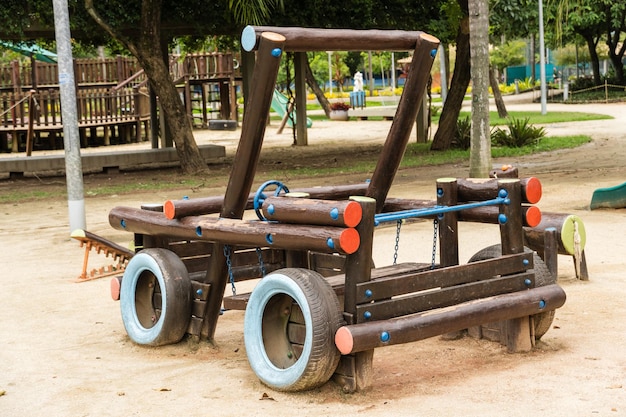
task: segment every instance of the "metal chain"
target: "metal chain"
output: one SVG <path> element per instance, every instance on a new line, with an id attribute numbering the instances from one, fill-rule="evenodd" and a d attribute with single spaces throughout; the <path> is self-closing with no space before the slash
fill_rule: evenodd
<path id="1" fill-rule="evenodd" d="M 433 236 L 433 243 L 432 252 L 431 265 L 431 269 L 435 269 L 435 264 L 437 247 L 438 231 L 438 220 L 434 218 L 433 225 L 433 231 L 434 229 Z"/>
<path id="2" fill-rule="evenodd" d="M 233 271 L 232 268 L 231 251 L 232 253 L 231 246 L 229 245 L 225 245 L 224 248 L 224 255 L 226 259 L 227 268 L 228 268 L 229 279 L 231 286 L 233 296 L 237 295 L 236 294 L 236 290 Z"/>
<path id="3" fill-rule="evenodd" d="M 402 220 L 398 220 L 397 222 L 397 226 L 394 251 L 393 261 L 393 265 L 396 265 L 398 256 L 399 244 L 401 228 L 402 224 Z"/>
<path id="4" fill-rule="evenodd" d="M 261 249 L 257 247 L 256 250 L 257 255 L 261 272 L 262 277 L 265 277 L 266 273 L 266 271 L 264 263 Z"/>

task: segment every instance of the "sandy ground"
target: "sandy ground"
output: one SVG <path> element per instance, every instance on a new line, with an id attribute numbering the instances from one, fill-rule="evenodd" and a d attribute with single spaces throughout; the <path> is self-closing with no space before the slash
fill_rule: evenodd
<path id="1" fill-rule="evenodd" d="M 571 257 L 559 256 L 559 282 L 567 292 L 567 303 L 557 311 L 553 327 L 530 354 L 509 354 L 499 344 L 468 338 L 449 342 L 438 338 L 376 350 L 374 361 L 374 381 L 369 391 L 346 395 L 332 382 L 310 392 L 289 394 L 272 391 L 259 382 L 247 363 L 242 334 L 243 312 L 225 312 L 218 324 L 215 345 L 186 343 L 158 348 L 138 347 L 127 338 L 119 313 L 119 304 L 109 298 L 109 279 L 75 283 L 82 265 L 83 251 L 69 236 L 66 204 L 62 199 L 1 206 L 0 262 L 5 272 L 0 293 L 0 416 L 119 416 L 142 415 L 167 416 L 334 416 L 338 415 L 387 416 L 626 416 L 626 242 L 626 209 L 588 211 L 592 190 L 626 182 L 626 105 L 561 106 L 549 104 L 549 110 L 564 109 L 608 113 L 617 119 L 546 126 L 550 134 L 586 133 L 595 140 L 580 149 L 493 163 L 510 163 L 519 167 L 522 176 L 536 175 L 544 183 L 544 197 L 539 204 L 541 210 L 577 214 L 584 220 L 588 238 L 586 249 L 590 281 L 577 281 Z M 108 226 L 108 210 L 117 205 L 136 206 L 148 202 L 162 202 L 181 194 L 164 192 L 123 196 L 89 197 L 86 201 L 88 230 L 126 245 L 131 237 Z M 310 144 L 319 145 L 348 137 L 352 144 L 384 140 L 389 122 L 316 122 L 310 133 Z M 467 165 L 400 171 L 391 195 L 434 199 L 436 177 L 467 175 Z M 432 224 L 418 223 L 403 229 L 399 261 L 429 261 L 432 242 Z M 461 260 L 483 247 L 497 242 L 497 229 L 488 225 L 463 225 L 461 229 Z M 394 229 L 384 228 L 377 231 L 375 261 L 378 266 L 392 263 Z M 198 138 L 200 143 L 221 143 L 232 149 L 238 137 L 229 133 L 204 132 Z M 290 135 L 275 136 L 270 126 L 266 142 L 272 145 L 290 145 Z M 105 257 L 92 254 L 90 267 L 109 263 Z M 535 103 L 514 107 L 539 109 Z"/>

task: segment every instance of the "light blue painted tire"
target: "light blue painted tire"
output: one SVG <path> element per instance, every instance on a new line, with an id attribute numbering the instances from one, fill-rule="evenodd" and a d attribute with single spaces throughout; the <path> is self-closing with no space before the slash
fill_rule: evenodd
<path id="1" fill-rule="evenodd" d="M 191 315 L 191 284 L 186 267 L 177 255 L 168 250 L 159 248 L 152 248 L 141 251 L 132 257 L 125 270 L 120 291 L 120 304 L 122 319 L 127 333 L 131 340 L 140 345 L 158 346 L 168 344 L 176 343 L 181 340 L 187 329 Z"/>
<path id="2" fill-rule="evenodd" d="M 329 380 L 338 365 L 340 354 L 334 343 L 334 337 L 337 329 L 344 323 L 338 300 L 330 284 L 318 272 L 297 268 L 287 268 L 273 272 L 262 279 L 251 294 L 245 313 L 244 324 L 244 340 L 248 359 L 251 367 L 260 380 L 269 387 L 281 391 L 300 391 L 320 386 Z M 304 337 L 304 343 L 293 342 L 293 333 L 298 333 Z"/>

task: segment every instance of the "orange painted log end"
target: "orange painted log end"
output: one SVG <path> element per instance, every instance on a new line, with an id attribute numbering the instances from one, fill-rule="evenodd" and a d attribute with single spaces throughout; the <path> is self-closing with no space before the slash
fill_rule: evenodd
<path id="1" fill-rule="evenodd" d="M 343 216 L 345 225 L 349 227 L 356 227 L 360 222 L 362 218 L 362 208 L 360 204 L 355 201 L 351 201 L 346 205 Z"/>
<path id="2" fill-rule="evenodd" d="M 539 225 L 541 221 L 541 216 L 542 218 L 541 212 L 539 208 L 535 206 L 531 206 L 526 210 L 525 217 L 525 222 L 527 226 L 531 227 L 535 227 Z"/>
<path id="3" fill-rule="evenodd" d="M 347 228 L 342 231 L 340 235 L 340 246 L 343 251 L 347 254 L 351 254 L 355 253 L 358 249 L 360 245 L 360 237 L 356 229 L 352 228 Z"/>
<path id="4" fill-rule="evenodd" d="M 110 290 L 111 296 L 114 301 L 119 301 L 120 299 L 121 285 L 121 278 L 119 277 L 115 277 L 111 279 L 110 284 Z"/>
<path id="5" fill-rule="evenodd" d="M 166 218 L 170 219 L 170 220 L 175 218 L 176 210 L 174 202 L 171 200 L 169 200 L 164 203 L 163 208 L 164 213 L 166 217 Z"/>
<path id="6" fill-rule="evenodd" d="M 354 341 L 352 335 L 350 331 L 347 327 L 343 326 L 336 331 L 335 338 L 335 344 L 338 349 L 341 353 L 341 354 L 346 355 L 351 353 L 354 345 Z"/>
<path id="7" fill-rule="evenodd" d="M 531 204 L 535 204 L 539 202 L 542 196 L 542 187 L 541 183 L 539 179 L 535 177 L 530 177 L 527 181 L 525 189 L 526 198 L 527 202 Z"/>

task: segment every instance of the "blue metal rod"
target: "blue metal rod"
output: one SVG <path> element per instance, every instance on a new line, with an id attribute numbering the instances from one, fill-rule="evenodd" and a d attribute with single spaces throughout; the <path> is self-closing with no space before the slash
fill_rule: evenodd
<path id="1" fill-rule="evenodd" d="M 436 206 L 425 208 L 406 210 L 394 212 L 375 214 L 375 224 L 377 227 L 380 223 L 396 221 L 411 218 L 416 218 L 425 217 L 470 209 L 479 207 L 499 205 L 500 204 L 508 204 L 510 200 L 507 198 L 498 197 L 494 199 L 478 202 L 461 204 L 453 206 Z"/>

